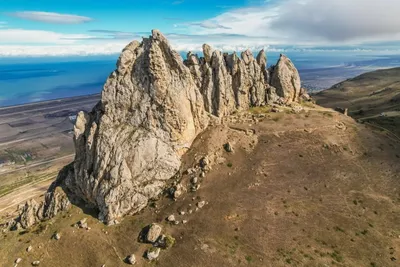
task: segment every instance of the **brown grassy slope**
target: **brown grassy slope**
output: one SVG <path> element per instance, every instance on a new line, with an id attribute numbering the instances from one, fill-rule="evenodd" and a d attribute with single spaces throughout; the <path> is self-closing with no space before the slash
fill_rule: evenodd
<path id="1" fill-rule="evenodd" d="M 349 108 L 349 115 L 357 119 L 376 125 L 383 127 L 393 132 L 399 136 L 400 134 L 400 68 L 394 68 L 392 69 L 380 70 L 364 74 L 352 79 L 345 81 L 334 86 L 330 89 L 320 92 L 313 96 L 319 105 L 326 107 L 334 108 L 338 107 L 343 108 Z"/>
<path id="2" fill-rule="evenodd" d="M 31 261 L 39 259 L 42 266 L 127 266 L 121 259 L 134 252 L 138 260 L 137 266 L 195 267 L 234 266 L 398 266 L 400 259 L 400 194 L 399 190 L 400 168 L 400 144 L 379 132 L 374 132 L 349 118 L 337 113 L 312 111 L 299 114 L 268 114 L 257 123 L 248 115 L 246 120 L 213 127 L 201 134 L 185 157 L 185 169 L 205 154 L 216 153 L 216 163 L 203 180 L 200 189 L 194 193 L 188 193 L 176 202 L 164 197 L 139 214 L 127 217 L 118 226 L 106 227 L 76 207 L 70 211 L 27 232 L 12 232 L 0 235 L 0 266 L 12 266 L 12 261 L 19 257 L 23 258 L 23 262 L 17 266 L 30 266 Z M 141 257 L 148 245 L 138 243 L 137 238 L 141 228 L 152 222 L 158 222 L 164 225 L 165 231 L 177 239 L 176 245 L 167 251 L 162 251 L 160 258 L 155 262 L 149 263 Z M 70 226 L 84 217 L 88 217 L 89 231 L 74 228 Z M 188 220 L 188 224 L 170 225 L 164 219 L 172 213 L 180 220 Z M 193 214 L 186 213 L 201 199 L 210 203 Z M 221 146 L 228 141 L 232 142 L 235 153 L 226 153 Z M 55 231 L 61 232 L 61 241 L 50 240 Z M 35 247 L 31 253 L 24 252 L 28 245 Z M 190 178 L 184 175 L 184 184 Z M 186 215 L 177 215 L 182 209 Z"/>

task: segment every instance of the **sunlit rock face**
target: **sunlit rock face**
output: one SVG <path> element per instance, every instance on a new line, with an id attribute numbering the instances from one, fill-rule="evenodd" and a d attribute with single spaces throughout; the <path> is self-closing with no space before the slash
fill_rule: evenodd
<path id="1" fill-rule="evenodd" d="M 99 209 L 99 219 L 109 224 L 114 224 L 124 215 L 137 213 L 147 205 L 149 200 L 158 197 L 165 188 L 168 180 L 178 172 L 181 165 L 181 157 L 190 146 L 198 134 L 208 126 L 210 118 L 221 118 L 239 110 L 245 110 L 252 106 L 263 106 L 274 102 L 289 103 L 298 100 L 300 92 L 300 79 L 296 69 L 289 59 L 282 55 L 277 64 L 271 71 L 266 69 L 267 63 L 265 52 L 261 50 L 255 59 L 250 50 L 243 51 L 239 57 L 236 53 L 229 54 L 214 50 L 208 45 L 203 46 L 204 57 L 200 58 L 195 54 L 189 52 L 185 61 L 173 50 L 165 37 L 158 30 L 153 30 L 152 35 L 141 42 L 134 41 L 127 45 L 121 54 L 117 63 L 117 69 L 109 76 L 102 92 L 101 100 L 90 113 L 79 112 L 74 130 L 76 154 L 74 162 L 63 170 L 50 189 L 43 206 L 47 218 L 52 216 L 51 211 L 57 212 L 63 208 L 68 208 L 67 202 L 60 205 L 54 202 L 54 190 L 61 187 L 70 200 L 83 202 Z M 33 209 L 25 208 L 31 213 L 35 213 L 39 208 Z M 28 224 L 34 223 L 37 219 L 31 219 Z"/>

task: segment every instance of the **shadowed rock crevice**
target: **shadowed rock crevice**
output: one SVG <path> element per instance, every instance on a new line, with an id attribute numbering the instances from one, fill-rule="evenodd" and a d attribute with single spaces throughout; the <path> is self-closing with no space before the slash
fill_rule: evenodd
<path id="1" fill-rule="evenodd" d="M 227 116 L 238 110 L 246 110 L 252 106 L 261 106 L 274 103 L 288 104 L 299 99 L 300 93 L 300 78 L 296 69 L 289 59 L 282 54 L 272 73 L 266 69 L 267 63 L 265 52 L 261 51 L 255 59 L 250 49 L 242 53 L 240 59 L 235 52 L 229 55 L 212 49 L 208 44 L 203 46 L 203 58 L 189 52 L 185 61 L 172 49 L 167 40 L 159 31 L 153 30 L 152 35 L 141 42 L 134 41 L 126 46 L 119 57 L 116 70 L 109 76 L 102 92 L 101 100 L 90 113 L 79 112 L 74 130 L 76 154 L 74 163 L 60 173 L 55 185 L 51 187 L 43 205 L 47 208 L 45 218 L 53 217 L 59 210 L 69 208 L 64 202 L 58 200 L 59 205 L 53 204 L 57 197 L 56 188 L 63 188 L 70 198 L 80 200 L 99 209 L 99 219 L 109 224 L 114 224 L 124 215 L 136 213 L 147 206 L 149 200 L 156 198 L 165 188 L 168 180 L 179 171 L 181 164 L 181 157 L 190 147 L 196 136 L 208 126 L 210 120 Z"/>

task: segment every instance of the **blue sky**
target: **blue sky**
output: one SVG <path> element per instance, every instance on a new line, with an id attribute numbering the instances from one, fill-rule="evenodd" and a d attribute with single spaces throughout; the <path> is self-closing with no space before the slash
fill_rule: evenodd
<path id="1" fill-rule="evenodd" d="M 306 50 L 350 50 L 381 51 L 393 53 L 399 52 L 400 36 L 400 0 L 337 0 L 333 1 L 319 0 L 190 0 L 66 0 L 0 0 L 0 56 L 60 55 L 108 54 L 117 53 L 130 41 L 148 35 L 153 28 L 160 29 L 170 39 L 173 46 L 179 50 L 199 50 L 202 43 L 206 42 L 218 48 L 226 50 L 240 50 L 245 48 L 275 50 L 299 49 Z"/>

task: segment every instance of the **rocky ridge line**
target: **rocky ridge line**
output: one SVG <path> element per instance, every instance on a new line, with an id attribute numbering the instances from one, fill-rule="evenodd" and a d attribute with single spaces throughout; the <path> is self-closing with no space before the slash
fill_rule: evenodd
<path id="1" fill-rule="evenodd" d="M 153 30 L 152 35 L 141 42 L 133 41 L 124 48 L 117 62 L 117 69 L 112 72 L 104 86 L 101 100 L 90 113 L 79 112 L 74 130 L 74 139 L 76 154 L 74 162 L 63 169 L 49 190 L 43 203 L 27 203 L 18 218 L 7 226 L 27 228 L 41 220 L 51 218 L 61 210 L 67 209 L 71 202 L 76 203 L 81 202 L 99 209 L 99 219 L 108 224 L 114 224 L 124 215 L 136 213 L 145 207 L 150 199 L 157 198 L 167 185 L 167 181 L 180 171 L 181 157 L 191 145 L 196 136 L 206 128 L 211 121 L 218 121 L 238 110 L 245 110 L 253 106 L 262 106 L 275 103 L 283 105 L 298 101 L 305 91 L 301 90 L 299 74 L 292 62 L 286 56 L 282 55 L 275 66 L 267 70 L 267 57 L 262 49 L 255 59 L 250 50 L 244 51 L 239 59 L 236 53 L 229 54 L 214 50 L 208 45 L 203 45 L 203 58 L 189 52 L 185 61 L 172 49 L 167 40 L 159 31 Z"/>

